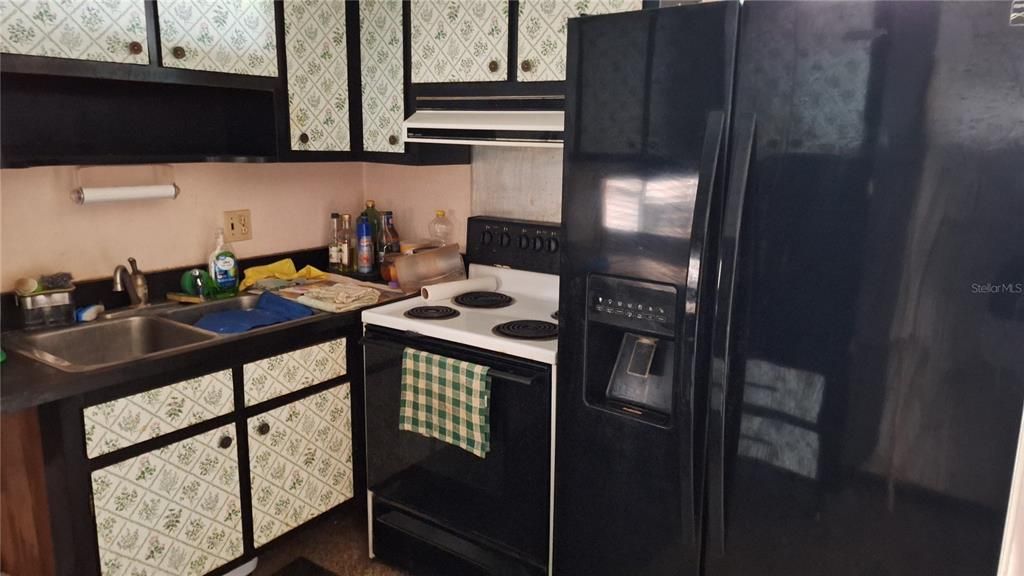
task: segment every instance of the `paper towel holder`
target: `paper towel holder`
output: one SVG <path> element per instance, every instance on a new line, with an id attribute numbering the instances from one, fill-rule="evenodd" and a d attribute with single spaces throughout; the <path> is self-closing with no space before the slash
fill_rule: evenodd
<path id="1" fill-rule="evenodd" d="M 173 166 L 166 164 L 153 165 L 125 166 L 77 166 L 74 177 L 75 186 L 70 195 L 73 202 L 77 205 L 137 200 L 176 199 L 180 193 L 180 189 L 175 180 Z"/>

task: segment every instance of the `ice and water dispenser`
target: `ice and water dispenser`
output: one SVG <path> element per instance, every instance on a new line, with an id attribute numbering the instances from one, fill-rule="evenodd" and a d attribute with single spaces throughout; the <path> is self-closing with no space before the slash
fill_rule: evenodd
<path id="1" fill-rule="evenodd" d="M 588 280 L 587 296 L 586 367 L 586 399 L 589 404 L 622 412 L 658 423 L 666 423 L 671 419 L 678 349 L 676 340 L 677 290 L 671 285 L 600 275 L 591 275 Z"/>

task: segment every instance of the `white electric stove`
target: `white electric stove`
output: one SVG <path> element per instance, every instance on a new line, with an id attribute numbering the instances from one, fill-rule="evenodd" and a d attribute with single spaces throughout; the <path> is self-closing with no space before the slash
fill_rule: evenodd
<path id="1" fill-rule="evenodd" d="M 559 275 L 558 226 L 544 223 L 476 217 L 469 220 L 466 254 L 469 278 L 494 277 L 497 285 L 495 291 L 463 293 L 447 299 L 427 300 L 418 296 L 362 311 L 363 336 L 369 553 L 411 571 L 456 572 L 454 565 L 475 572 L 547 576 L 552 562 L 554 425 L 557 372 Z M 491 393 L 489 405 L 490 449 L 483 458 L 440 440 L 400 430 L 404 354 L 411 349 L 487 367 Z"/>
<path id="2" fill-rule="evenodd" d="M 511 299 L 508 304 L 500 307 L 474 307 L 472 303 L 462 304 L 455 299 L 427 300 L 421 297 L 414 297 L 364 311 L 362 317 L 364 324 L 417 333 L 424 336 L 467 345 L 494 352 L 554 365 L 557 354 L 557 321 L 559 279 L 557 275 L 532 272 L 479 264 L 470 264 L 468 278 L 495 277 L 499 286 L 495 292 Z M 419 318 L 409 313 L 424 308 L 444 308 L 456 311 L 455 315 L 444 317 L 446 310 L 435 311 L 436 318 Z M 499 325 L 518 321 L 530 321 L 522 324 L 526 337 L 517 337 L 517 326 L 506 326 L 512 331 L 510 336 L 495 330 Z M 483 302 L 489 306 L 497 302 Z"/>

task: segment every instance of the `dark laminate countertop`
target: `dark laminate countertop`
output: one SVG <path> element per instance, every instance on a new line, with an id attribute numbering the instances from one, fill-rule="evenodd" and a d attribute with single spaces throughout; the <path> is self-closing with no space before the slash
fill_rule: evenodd
<path id="1" fill-rule="evenodd" d="M 208 373 L 281 353 L 307 341 L 321 340 L 347 328 L 353 328 L 360 324 L 361 309 L 337 314 L 317 314 L 310 317 L 241 334 L 220 337 L 201 349 L 184 351 L 161 357 L 140 359 L 123 366 L 86 372 L 66 372 L 9 350 L 6 361 L 0 367 L 0 412 L 12 412 L 81 395 L 101 393 L 113 397 L 130 395 L 143 390 L 147 379 L 157 380 L 169 373 L 182 373 L 189 377 L 188 372 Z M 382 291 L 378 306 L 402 297 Z"/>

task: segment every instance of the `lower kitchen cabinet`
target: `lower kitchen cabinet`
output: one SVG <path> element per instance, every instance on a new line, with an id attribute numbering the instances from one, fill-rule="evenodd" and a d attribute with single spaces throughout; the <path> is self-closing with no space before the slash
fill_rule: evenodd
<path id="1" fill-rule="evenodd" d="M 254 545 L 258 547 L 353 497 L 353 472 L 350 383 L 340 385 L 247 419 L 252 494 Z"/>
<path id="2" fill-rule="evenodd" d="M 238 452 L 235 425 L 231 424 L 186 439 L 94 471 L 91 476 L 92 492 L 101 574 L 108 576 L 203 575 L 243 554 Z"/>

